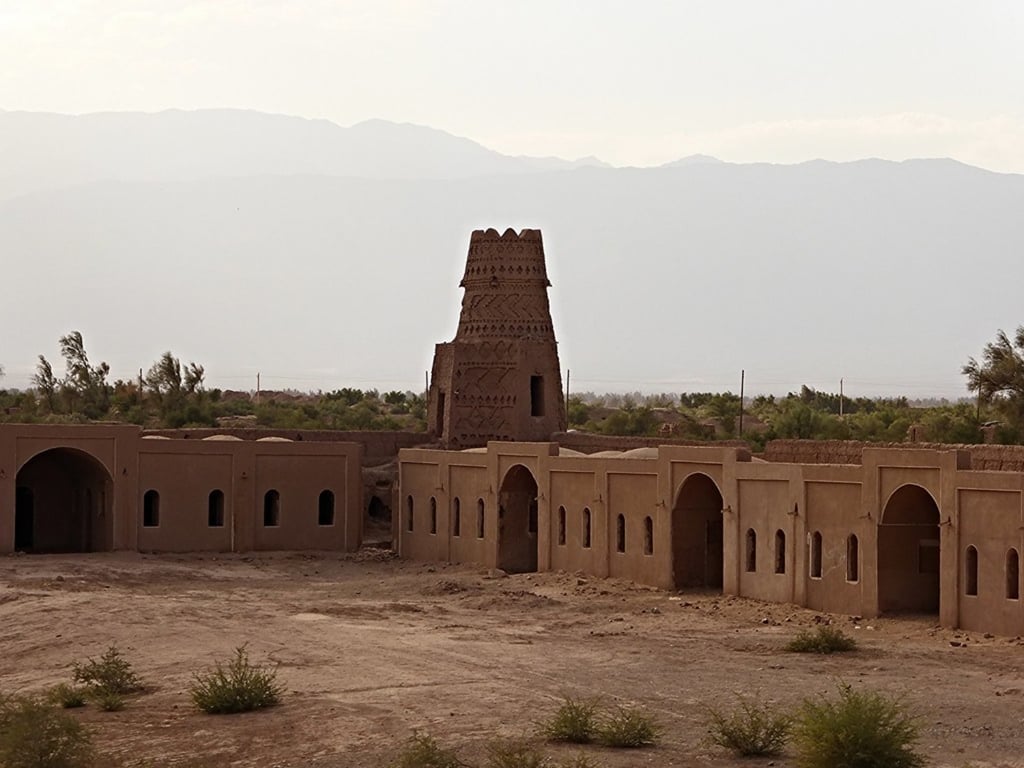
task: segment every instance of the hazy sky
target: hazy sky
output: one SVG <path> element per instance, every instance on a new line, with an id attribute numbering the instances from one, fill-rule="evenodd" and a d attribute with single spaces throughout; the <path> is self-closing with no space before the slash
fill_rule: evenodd
<path id="1" fill-rule="evenodd" d="M 818 157 L 840 160 L 872 156 L 891 158 L 949 156 L 996 171 L 1024 172 L 1024 4 L 1017 0 L 913 0 L 887 1 L 771 0 L 676 2 L 413 0 L 0 0 L 0 109 L 67 112 L 235 107 L 329 119 L 345 126 L 373 117 L 424 124 L 468 137 L 508 154 L 596 156 L 615 164 L 649 165 L 700 152 L 735 161 L 793 162 Z"/>

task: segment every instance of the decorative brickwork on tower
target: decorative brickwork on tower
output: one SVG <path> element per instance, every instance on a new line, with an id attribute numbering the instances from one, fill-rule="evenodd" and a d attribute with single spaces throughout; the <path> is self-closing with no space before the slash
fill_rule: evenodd
<path id="1" fill-rule="evenodd" d="M 565 429 L 566 420 L 557 348 L 547 295 L 548 282 L 541 231 L 525 229 L 518 235 L 510 228 L 503 234 L 490 229 L 472 232 L 465 273 L 460 284 L 465 290 L 457 333 L 453 341 L 436 345 L 430 386 L 428 413 L 429 423 L 443 445 L 452 448 L 480 447 L 490 440 L 528 441 L 547 440 L 552 433 Z"/>

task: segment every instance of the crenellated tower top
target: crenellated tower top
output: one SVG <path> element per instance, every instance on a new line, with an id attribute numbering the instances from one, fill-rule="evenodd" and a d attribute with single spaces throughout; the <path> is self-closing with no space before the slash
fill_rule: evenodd
<path id="1" fill-rule="evenodd" d="M 518 234 L 510 227 L 503 235 L 492 229 L 474 231 L 471 236 L 466 268 L 460 285 L 465 290 L 455 341 L 476 339 L 508 339 L 554 341 L 547 290 L 550 285 L 547 275 L 542 237 L 540 230 L 524 229 Z"/>

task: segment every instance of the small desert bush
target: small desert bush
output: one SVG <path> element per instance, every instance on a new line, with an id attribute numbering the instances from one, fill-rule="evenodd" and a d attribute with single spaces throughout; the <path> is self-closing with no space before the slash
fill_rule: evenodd
<path id="1" fill-rule="evenodd" d="M 620 748 L 638 748 L 655 744 L 660 736 L 660 728 L 654 719 L 640 708 L 620 706 L 602 718 L 597 735 L 598 742 L 606 746 Z"/>
<path id="2" fill-rule="evenodd" d="M 125 700 L 123 695 L 113 690 L 102 688 L 92 691 L 92 697 L 95 703 L 102 711 L 109 712 L 122 711 L 125 706 Z"/>
<path id="3" fill-rule="evenodd" d="M 51 702 L 65 709 L 78 708 L 84 706 L 86 702 L 86 691 L 81 687 L 64 683 L 55 686 L 50 692 L 48 697 Z"/>
<path id="4" fill-rule="evenodd" d="M 50 702 L 31 698 L 15 698 L 0 701 L 0 764 L 6 768 L 88 768 L 94 765 L 96 759 L 89 732 L 73 717 L 59 709 Z"/>
<path id="5" fill-rule="evenodd" d="M 840 684 L 837 698 L 822 698 L 805 700 L 795 721 L 794 740 L 797 753 L 796 765 L 800 768 L 917 768 L 924 765 L 924 759 L 915 749 L 918 733 L 917 724 L 900 700 L 888 697 L 878 692 L 856 691 L 846 684 Z"/>
<path id="6" fill-rule="evenodd" d="M 487 748 L 487 756 L 484 764 L 485 768 L 547 768 L 551 765 L 548 760 L 535 746 L 524 740 L 508 740 L 491 743 Z"/>
<path id="7" fill-rule="evenodd" d="M 249 661 L 245 646 L 237 647 L 231 660 L 224 664 L 217 662 L 212 670 L 194 674 L 189 691 L 193 701 L 200 710 L 209 714 L 229 714 L 257 710 L 278 704 L 283 693 L 283 687 L 276 681 L 276 669 L 254 665 Z"/>
<path id="8" fill-rule="evenodd" d="M 445 749 L 439 746 L 433 738 L 424 734 L 414 733 L 396 759 L 390 764 L 390 768 L 462 768 L 464 764 L 458 759 L 454 751 Z"/>
<path id="9" fill-rule="evenodd" d="M 827 625 L 822 625 L 813 630 L 802 630 L 785 646 L 785 650 L 798 653 L 807 653 L 828 654 L 854 651 L 857 646 L 856 641 L 840 629 Z"/>
<path id="10" fill-rule="evenodd" d="M 709 708 L 709 725 L 710 741 L 714 744 L 729 750 L 740 756 L 768 756 L 777 754 L 782 751 L 788 738 L 793 720 L 789 715 L 774 713 L 768 703 L 741 699 L 733 711 L 725 712 Z"/>
<path id="11" fill-rule="evenodd" d="M 587 744 L 594 740 L 598 727 L 598 706 L 595 701 L 565 697 L 553 717 L 541 726 L 541 735 L 549 741 Z"/>
<path id="12" fill-rule="evenodd" d="M 84 686 L 93 694 L 103 691 L 123 695 L 141 691 L 143 687 L 141 680 L 116 646 L 111 645 L 98 660 L 90 658 L 84 663 L 74 662 L 73 667 L 73 681 Z"/>

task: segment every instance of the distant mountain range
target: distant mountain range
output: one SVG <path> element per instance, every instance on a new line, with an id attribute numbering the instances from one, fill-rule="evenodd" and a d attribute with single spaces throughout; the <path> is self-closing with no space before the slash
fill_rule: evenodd
<path id="1" fill-rule="evenodd" d="M 458 285 L 472 228 L 540 227 L 544 234 L 552 283 L 551 302 L 564 366 L 571 368 L 574 387 L 592 390 L 700 391 L 739 386 L 739 369 L 746 369 L 747 392 L 783 392 L 807 385 L 835 390 L 842 376 L 849 394 L 957 395 L 964 391 L 958 368 L 1000 329 L 1024 323 L 1020 294 L 1024 276 L 1024 176 L 992 173 L 948 160 L 812 162 L 797 165 L 733 164 L 698 155 L 656 168 L 611 168 L 595 160 L 509 157 L 440 131 L 373 120 L 345 129 L 327 122 L 228 110 L 70 116 L 0 112 L 0 353 L 7 386 L 25 386 L 39 353 L 57 358 L 56 338 L 74 328 L 82 331 L 92 357 L 109 361 L 118 377 L 135 375 L 165 351 L 205 364 L 213 386 L 252 387 L 258 370 L 267 388 L 329 389 L 346 385 L 420 389 L 435 343 L 453 337 L 461 297 Z"/>
<path id="2" fill-rule="evenodd" d="M 311 174 L 376 179 L 454 179 L 503 174 L 517 174 L 605 165 L 595 158 L 568 161 L 557 158 L 512 157 L 490 150 L 475 142 L 436 129 L 373 119 L 345 128 L 325 120 L 312 120 L 240 110 L 169 111 L 158 113 L 102 113 L 73 116 L 55 114 L 0 111 L 0 199 L 26 193 L 100 181 L 182 181 L 216 177 Z"/>

